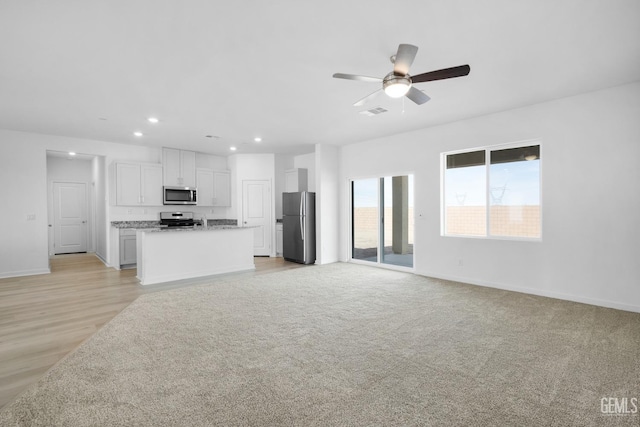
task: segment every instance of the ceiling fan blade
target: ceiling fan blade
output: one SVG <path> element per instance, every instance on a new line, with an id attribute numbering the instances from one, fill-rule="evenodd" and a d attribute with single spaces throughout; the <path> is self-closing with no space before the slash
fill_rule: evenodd
<path id="1" fill-rule="evenodd" d="M 395 56 L 394 69 L 394 73 L 402 75 L 406 75 L 408 73 L 409 69 L 413 62 L 418 50 L 418 47 L 408 44 L 400 44 L 397 52 Z"/>
<path id="2" fill-rule="evenodd" d="M 460 66 L 428 72 L 414 76 L 410 76 L 413 83 L 417 83 L 437 80 L 446 79 L 465 76 L 469 74 L 470 70 L 470 65 L 464 65 Z"/>
<path id="3" fill-rule="evenodd" d="M 370 100 L 374 98 L 381 92 L 382 92 L 382 89 L 378 89 L 378 90 L 366 96 L 355 103 L 352 105 L 355 107 L 361 106 L 363 105 Z"/>
<path id="4" fill-rule="evenodd" d="M 431 98 L 423 92 L 419 90 L 412 86 L 408 92 L 405 96 L 411 100 L 415 103 L 419 105 L 423 104 L 430 100 Z"/>
<path id="5" fill-rule="evenodd" d="M 332 75 L 334 76 L 332 77 L 336 78 L 361 81 L 368 82 L 373 82 L 377 83 L 382 82 L 382 79 L 380 78 L 365 76 L 349 74 L 340 73 L 336 73 Z"/>

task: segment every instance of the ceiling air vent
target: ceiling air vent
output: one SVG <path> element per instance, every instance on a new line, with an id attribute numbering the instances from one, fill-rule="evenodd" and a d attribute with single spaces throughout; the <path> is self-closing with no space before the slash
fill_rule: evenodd
<path id="1" fill-rule="evenodd" d="M 387 109 L 380 107 L 377 107 L 367 110 L 360 111 L 359 113 L 364 115 L 367 116 L 372 116 L 380 114 L 388 111 Z"/>

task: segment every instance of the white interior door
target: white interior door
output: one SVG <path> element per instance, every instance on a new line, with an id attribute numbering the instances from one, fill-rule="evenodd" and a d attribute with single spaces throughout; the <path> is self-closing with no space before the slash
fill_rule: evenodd
<path id="1" fill-rule="evenodd" d="M 87 248 L 87 218 L 86 185 L 83 183 L 53 183 L 54 235 L 54 253 L 59 254 L 79 252 L 86 252 Z"/>
<path id="2" fill-rule="evenodd" d="M 271 239 L 272 231 L 271 208 L 271 185 L 269 180 L 245 180 L 243 183 L 243 226 L 249 226 L 254 227 L 254 256 L 269 256 L 271 253 Z"/>

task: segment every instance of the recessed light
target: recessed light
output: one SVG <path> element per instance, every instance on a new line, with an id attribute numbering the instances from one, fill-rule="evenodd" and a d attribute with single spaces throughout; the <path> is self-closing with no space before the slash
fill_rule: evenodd
<path id="1" fill-rule="evenodd" d="M 68 154 L 71 156 L 75 156 L 76 154 L 76 152 L 69 152 Z"/>
<path id="2" fill-rule="evenodd" d="M 236 151 L 237 148 L 235 146 L 231 146 L 230 149 L 232 151 Z"/>
<path id="3" fill-rule="evenodd" d="M 155 124 L 159 122 L 159 119 L 155 117 L 150 117 L 147 119 L 150 123 L 154 123 Z"/>
<path id="4" fill-rule="evenodd" d="M 143 135 L 143 133 L 138 131 L 137 131 L 133 133 L 134 135 L 134 136 L 138 137 L 142 137 Z"/>
<path id="5" fill-rule="evenodd" d="M 261 142 L 262 140 L 262 138 L 258 137 L 254 138 L 254 141 L 257 142 Z"/>

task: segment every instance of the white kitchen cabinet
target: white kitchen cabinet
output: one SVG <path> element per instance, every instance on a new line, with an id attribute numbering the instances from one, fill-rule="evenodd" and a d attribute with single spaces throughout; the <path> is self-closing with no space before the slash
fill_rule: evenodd
<path id="1" fill-rule="evenodd" d="M 197 196 L 198 200 L 197 204 L 200 206 L 226 207 L 231 206 L 230 187 L 230 175 L 229 171 L 217 171 L 207 168 L 197 168 L 197 185 L 198 191 Z"/>
<path id="2" fill-rule="evenodd" d="M 121 268 L 124 266 L 132 266 L 137 263 L 137 256 L 136 233 L 136 229 L 120 229 L 120 248 L 119 259 Z"/>
<path id="3" fill-rule="evenodd" d="M 128 162 L 118 162 L 116 165 L 116 205 L 125 206 L 162 206 L 163 202 L 162 193 L 162 166 L 158 164 L 151 164 Z"/>
<path id="4" fill-rule="evenodd" d="M 285 192 L 295 192 L 308 191 L 308 173 L 306 168 L 298 168 L 285 171 Z"/>
<path id="5" fill-rule="evenodd" d="M 140 165 L 133 163 L 116 163 L 116 205 L 139 205 L 141 196 L 140 192 L 141 184 Z"/>
<path id="6" fill-rule="evenodd" d="M 141 175 L 141 205 L 152 206 L 163 206 L 162 174 L 163 168 L 158 164 L 140 164 Z"/>
<path id="7" fill-rule="evenodd" d="M 197 168 L 196 171 L 197 199 L 197 206 L 214 206 L 215 199 L 214 192 L 214 173 L 213 169 L 203 168 Z"/>
<path id="8" fill-rule="evenodd" d="M 230 171 L 214 171 L 214 202 L 213 206 L 224 207 L 231 206 L 231 188 Z"/>
<path id="9" fill-rule="evenodd" d="M 191 151 L 182 150 L 167 148 L 163 148 L 163 181 L 165 186 L 196 187 L 196 153 Z"/>

